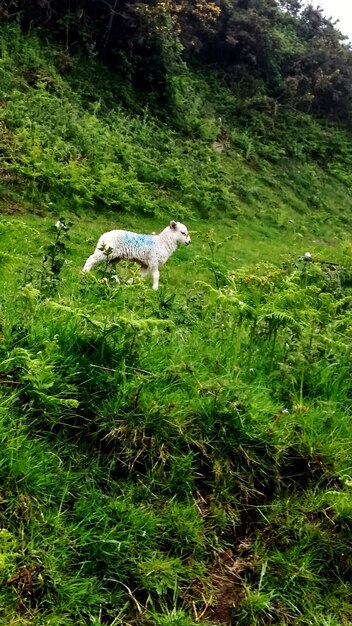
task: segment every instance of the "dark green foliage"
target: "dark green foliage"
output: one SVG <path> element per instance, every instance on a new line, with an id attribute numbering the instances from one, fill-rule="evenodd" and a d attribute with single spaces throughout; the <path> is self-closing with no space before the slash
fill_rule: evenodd
<path id="1" fill-rule="evenodd" d="M 65 218 L 61 217 L 52 228 L 51 231 L 55 236 L 53 239 L 44 250 L 43 265 L 42 271 L 40 273 L 39 285 L 42 293 L 50 295 L 57 290 L 58 284 L 63 266 L 65 262 L 65 255 L 68 252 L 66 244 L 66 240 L 69 240 L 68 230 L 72 225 L 71 221 L 66 224 Z"/>
<path id="2" fill-rule="evenodd" d="M 180 115 L 178 108 L 182 94 L 179 85 L 187 75 L 187 66 L 195 62 L 215 66 L 236 94 L 251 96 L 260 93 L 274 98 L 277 106 L 282 105 L 329 116 L 351 127 L 351 87 L 352 53 L 342 34 L 320 9 L 309 5 L 304 7 L 301 2 L 286 2 L 282 0 L 241 0 L 198 3 L 192 0 L 181 0 L 116 2 L 112 0 L 79 1 L 53 0 L 44 4 L 38 0 L 3 1 L 2 17 L 8 20 L 18 19 L 26 30 L 36 25 L 52 39 L 65 44 L 66 52 L 57 56 L 59 71 L 64 74 L 72 71 L 71 53 L 83 48 L 90 55 L 96 55 L 139 89 L 141 98 L 160 111 L 171 108 L 178 124 Z M 29 67 L 27 76 L 34 84 L 38 79 L 50 81 L 51 88 L 56 89 L 49 77 Z"/>

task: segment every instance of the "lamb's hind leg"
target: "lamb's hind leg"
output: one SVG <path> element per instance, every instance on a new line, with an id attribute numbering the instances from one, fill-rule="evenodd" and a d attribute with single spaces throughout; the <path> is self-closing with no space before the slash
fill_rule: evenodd
<path id="1" fill-rule="evenodd" d="M 141 278 L 144 279 L 148 274 L 150 270 L 150 268 L 146 265 L 141 265 Z"/>
<path id="2" fill-rule="evenodd" d="M 90 271 L 95 264 L 103 262 L 106 258 L 102 251 L 96 250 L 87 260 L 82 270 L 85 273 Z"/>
<path id="3" fill-rule="evenodd" d="M 121 258 L 113 258 L 109 260 L 108 259 L 106 270 L 107 273 L 111 273 L 115 268 L 117 264 L 121 261 Z M 106 262 L 106 257 L 105 260 Z"/>

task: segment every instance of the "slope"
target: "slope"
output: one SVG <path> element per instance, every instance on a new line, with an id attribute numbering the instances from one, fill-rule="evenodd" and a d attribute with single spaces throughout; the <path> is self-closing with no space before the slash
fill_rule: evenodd
<path id="1" fill-rule="evenodd" d="M 2 29 L 1 88 L 2 170 L 1 266 L 3 286 L 1 296 L 0 432 L 2 451 L 0 466 L 0 621 L 8 626 L 76 625 L 193 626 L 197 624 L 348 624 L 351 618 L 351 401 L 351 245 L 347 230 L 350 223 L 350 139 L 344 131 L 300 113 L 283 110 L 273 115 L 268 100 L 238 102 L 213 74 L 186 74 L 180 87 L 179 117 L 163 121 L 141 104 L 132 88 L 93 60 L 75 58 L 9 26 Z M 161 271 L 161 290 L 154 294 L 129 264 L 119 269 L 121 286 L 102 269 L 83 279 L 79 271 L 101 232 L 116 225 L 151 233 L 173 217 L 184 220 L 192 232 L 192 249 L 179 250 Z M 309 248 L 313 262 L 298 258 Z"/>

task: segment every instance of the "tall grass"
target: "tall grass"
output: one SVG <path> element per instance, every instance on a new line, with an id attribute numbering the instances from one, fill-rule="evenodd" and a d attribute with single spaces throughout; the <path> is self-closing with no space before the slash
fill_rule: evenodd
<path id="1" fill-rule="evenodd" d="M 10 257 L 2 298 L 1 389 L 2 491 L 1 518 L 3 623 L 66 624 L 196 624 L 202 614 L 202 621 L 246 624 L 342 622 L 350 610 L 348 591 L 351 565 L 349 555 L 351 456 L 349 452 L 350 342 L 349 308 L 351 285 L 349 254 L 335 251 L 335 264 L 299 261 L 284 266 L 263 264 L 247 269 L 214 271 L 210 255 L 208 276 L 204 270 L 206 252 L 193 258 L 204 280 L 190 281 L 177 291 L 167 284 L 157 294 L 135 277 L 132 284 L 118 285 L 100 273 L 77 280 L 78 256 L 69 252 L 52 296 L 41 282 L 40 254 L 35 255 L 30 280 L 27 270 L 18 268 L 15 287 Z M 53 234 L 39 233 L 45 247 Z M 177 262 L 171 272 L 181 271 L 186 262 Z M 10 219 L 2 225 L 12 233 Z M 33 228 L 22 221 L 22 232 Z"/>

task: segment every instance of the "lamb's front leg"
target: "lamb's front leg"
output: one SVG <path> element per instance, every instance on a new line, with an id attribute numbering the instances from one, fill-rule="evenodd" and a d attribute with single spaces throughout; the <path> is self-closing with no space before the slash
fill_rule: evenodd
<path id="1" fill-rule="evenodd" d="M 150 269 L 153 281 L 153 290 L 158 290 L 159 278 L 159 271 L 158 266 L 154 266 L 150 268 Z"/>

